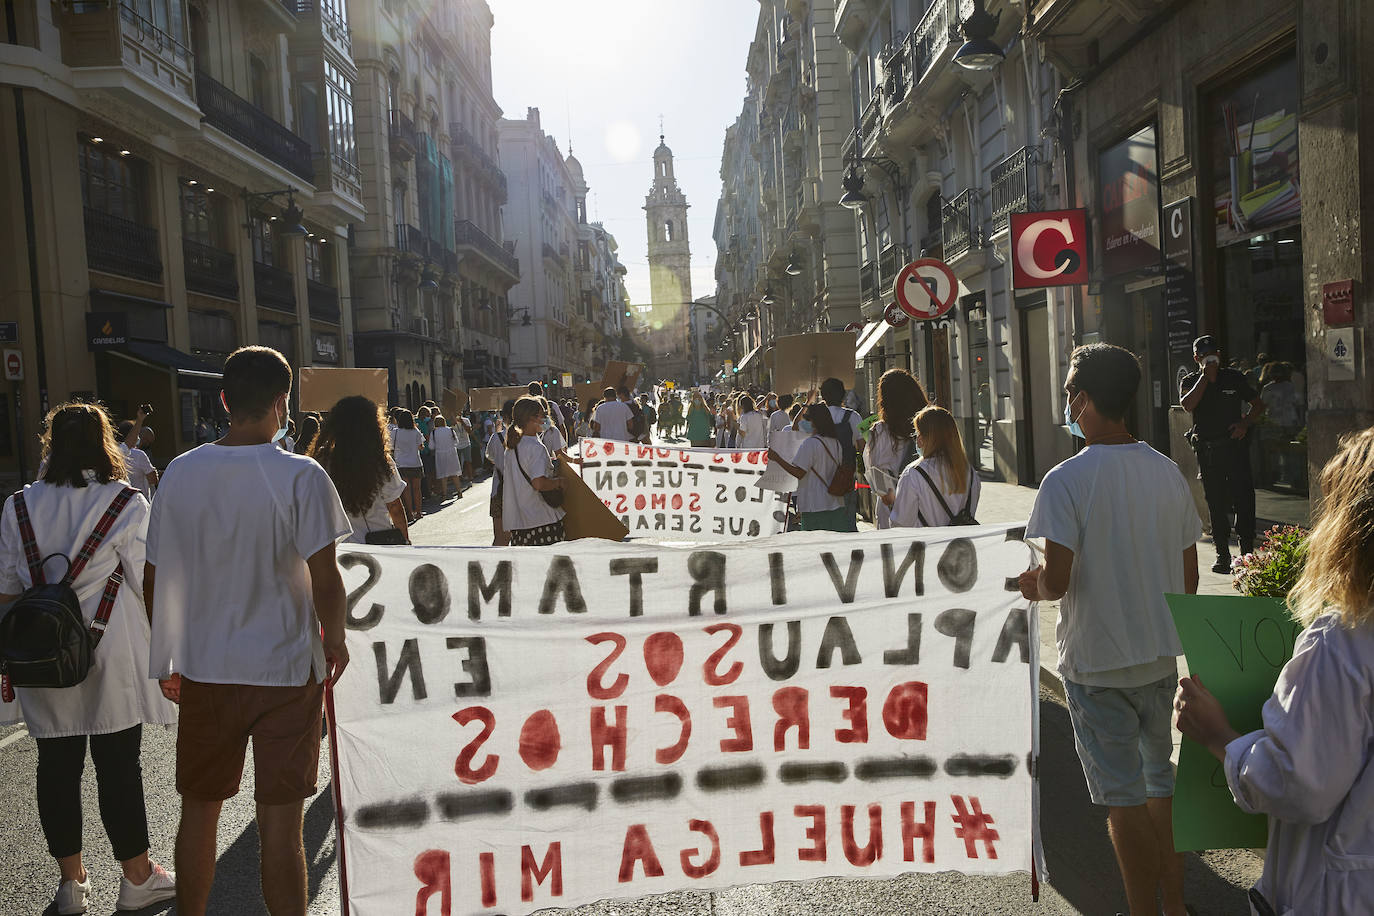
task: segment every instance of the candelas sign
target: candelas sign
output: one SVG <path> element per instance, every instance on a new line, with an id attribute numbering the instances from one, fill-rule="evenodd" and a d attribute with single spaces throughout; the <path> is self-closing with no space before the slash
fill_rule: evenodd
<path id="1" fill-rule="evenodd" d="M 1088 279 L 1086 210 L 1081 209 L 1010 214 L 1011 251 L 1013 264 L 1013 287 L 1019 289 L 1086 284 Z"/>
<path id="2" fill-rule="evenodd" d="M 829 534 L 796 534 L 721 544 L 668 546 L 586 540 L 542 548 L 377 548 L 352 545 L 340 554 L 348 595 L 348 646 L 354 661 L 333 692 L 341 845 L 350 916 L 517 914 L 617 898 L 826 876 L 887 877 L 914 871 L 995 874 L 1030 870 L 1036 837 L 1033 808 L 1034 710 L 1038 669 L 1036 619 L 1013 584 L 1032 559 L 1018 529 L 985 527 L 879 531 L 847 536 L 839 549 Z"/>

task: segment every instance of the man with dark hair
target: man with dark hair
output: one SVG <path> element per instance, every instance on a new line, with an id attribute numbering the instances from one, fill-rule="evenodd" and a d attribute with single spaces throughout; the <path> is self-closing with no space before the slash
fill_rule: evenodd
<path id="1" fill-rule="evenodd" d="M 843 382 L 839 378 L 829 377 L 820 384 L 820 397 L 828 407 L 838 435 L 841 453 L 839 465 L 850 467 L 851 473 L 856 469 L 858 451 L 863 447 L 859 427 L 862 419 L 856 411 L 844 406 L 846 390 Z M 848 531 L 857 531 L 857 491 L 852 488 L 844 498 L 845 508 L 849 526 Z"/>
<path id="2" fill-rule="evenodd" d="M 632 416 L 629 406 L 618 398 L 616 389 L 608 386 L 603 392 L 603 401 L 595 407 L 591 421 L 593 435 L 600 438 L 618 441 L 632 441 L 629 427 Z M 628 391 L 624 392 L 628 399 Z"/>
<path id="3" fill-rule="evenodd" d="M 238 794 L 248 740 L 252 738 L 263 895 L 272 914 L 305 914 L 306 878 L 302 838 L 303 802 L 316 791 L 324 682 L 335 680 L 349 661 L 344 639 L 344 588 L 335 559 L 335 545 L 352 531 L 330 476 L 312 459 L 277 448 L 286 426 L 292 371 L 280 352 L 253 346 L 232 353 L 224 365 L 222 401 L 231 418 L 228 435 L 177 457 L 166 470 L 149 519 L 144 591 L 151 622 L 150 676 L 166 681 L 164 693 L 181 704 L 175 776 L 183 807 L 176 845 L 178 913 L 190 916 L 205 914 L 215 870 L 218 822 L 223 801 Z"/>
<path id="4" fill-rule="evenodd" d="M 1256 502 L 1247 439 L 1248 430 L 1265 414 L 1265 403 L 1244 373 L 1221 365 L 1221 354 L 1213 336 L 1205 335 L 1194 341 L 1193 353 L 1199 369 L 1180 380 L 1180 405 L 1194 416 L 1194 425 L 1187 435 L 1196 455 L 1210 518 L 1212 536 L 1217 558 L 1212 571 L 1224 574 L 1231 572 L 1230 542 L 1231 532 L 1230 513 L 1234 507 L 1236 515 L 1235 528 L 1241 555 L 1252 552 L 1254 547 Z"/>
<path id="5" fill-rule="evenodd" d="M 527 390 L 530 396 L 537 397 L 542 397 L 544 393 L 542 384 L 538 381 L 530 381 L 527 386 Z"/>
<path id="6" fill-rule="evenodd" d="M 790 394 L 780 394 L 777 400 L 777 408 L 772 411 L 769 416 L 769 424 L 770 434 L 780 430 L 791 423 L 789 411 L 794 402 L 794 397 Z"/>
<path id="7" fill-rule="evenodd" d="M 1196 544 L 1202 528 L 1186 481 L 1175 463 L 1128 433 L 1124 420 L 1142 377 L 1136 356 L 1117 346 L 1097 344 L 1075 349 L 1064 389 L 1066 424 L 1088 446 L 1044 476 L 1025 534 L 1045 539 L 1044 564 L 1021 575 L 1019 585 L 1027 601 L 1062 600 L 1056 630 L 1060 672 L 1063 677 L 1077 747 L 1093 803 L 1107 806 L 1110 832 L 1133 916 L 1156 913 L 1158 894 L 1165 914 L 1184 914 L 1183 865 L 1172 844 L 1171 714 L 1180 645 L 1163 594 L 1196 592 L 1198 579 Z"/>

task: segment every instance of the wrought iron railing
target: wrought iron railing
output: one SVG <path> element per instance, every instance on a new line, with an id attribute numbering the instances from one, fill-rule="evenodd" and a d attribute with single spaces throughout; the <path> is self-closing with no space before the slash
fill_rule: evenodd
<path id="1" fill-rule="evenodd" d="M 399 152 L 407 157 L 413 154 L 417 146 L 417 133 L 412 119 L 397 109 L 392 109 L 389 113 L 388 125 L 390 142 L 394 153 Z"/>
<path id="2" fill-rule="evenodd" d="M 335 287 L 307 278 L 307 292 L 309 313 L 312 319 L 325 321 L 337 324 L 340 320 L 339 296 Z"/>
<path id="3" fill-rule="evenodd" d="M 967 189 L 943 205 L 941 231 L 944 256 L 946 260 L 957 257 L 967 252 L 975 245 L 980 244 L 977 214 L 978 209 L 975 189 Z"/>
<path id="4" fill-rule="evenodd" d="M 949 0 L 935 0 L 912 31 L 907 41 L 910 52 L 910 61 L 911 84 L 914 89 L 950 42 Z"/>
<path id="5" fill-rule="evenodd" d="M 86 206 L 84 210 L 84 223 L 88 265 L 90 269 L 153 282 L 161 282 L 162 266 L 160 259 L 157 230 Z"/>
<path id="6" fill-rule="evenodd" d="M 507 251 L 503 245 L 492 238 L 469 220 L 460 220 L 455 223 L 455 233 L 457 245 L 471 247 L 495 264 L 515 276 L 519 276 L 519 265 L 516 256 Z"/>
<path id="7" fill-rule="evenodd" d="M 877 280 L 879 291 L 890 290 L 897 273 L 907 264 L 907 257 L 905 247 L 898 244 L 890 244 L 882 252 L 879 259 L 879 274 Z"/>
<path id="8" fill-rule="evenodd" d="M 239 289 L 235 257 L 233 253 L 188 239 L 183 239 L 183 248 L 186 289 L 192 291 L 227 299 L 237 299 Z"/>
<path id="9" fill-rule="evenodd" d="M 289 313 L 295 315 L 296 309 L 294 277 L 288 270 L 254 261 L 255 294 L 258 306 Z"/>
<path id="10" fill-rule="evenodd" d="M 422 231 L 417 227 L 413 225 L 406 225 L 406 235 L 409 251 L 422 257 L 428 258 L 430 256 L 428 239 Z"/>
<path id="11" fill-rule="evenodd" d="M 1034 148 L 1023 147 L 992 167 L 990 175 L 991 184 L 990 201 L 993 231 L 996 232 L 1008 227 L 1010 213 L 1028 210 L 1033 190 L 1032 164 L 1034 160 Z"/>
<path id="12" fill-rule="evenodd" d="M 878 289 L 877 282 L 877 262 L 871 260 L 864 263 L 860 269 L 860 302 L 867 302 L 877 297 Z"/>
<path id="13" fill-rule="evenodd" d="M 205 114 L 205 122 L 307 181 L 313 181 L 312 151 L 309 143 L 276 121 L 272 117 L 202 71 L 196 71 L 197 99 L 201 109 Z"/>
<path id="14" fill-rule="evenodd" d="M 120 3 L 120 18 L 124 21 L 123 32 L 134 35 L 140 47 L 165 55 L 177 64 L 190 69 L 191 52 L 189 48 L 158 26 L 128 3 Z M 103 8 L 106 4 L 98 4 Z"/>
<path id="15" fill-rule="evenodd" d="M 408 237 L 408 226 L 403 223 L 394 223 L 395 233 L 394 237 L 396 250 L 403 252 L 410 252 L 410 241 Z"/>

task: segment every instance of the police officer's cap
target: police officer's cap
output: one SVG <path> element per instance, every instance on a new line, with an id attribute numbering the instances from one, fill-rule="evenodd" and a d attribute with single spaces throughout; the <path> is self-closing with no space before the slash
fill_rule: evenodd
<path id="1" fill-rule="evenodd" d="M 1194 354 L 1199 356 L 1204 354 L 1218 352 L 1219 348 L 1212 335 L 1205 335 L 1196 339 L 1193 344 L 1193 350 Z"/>

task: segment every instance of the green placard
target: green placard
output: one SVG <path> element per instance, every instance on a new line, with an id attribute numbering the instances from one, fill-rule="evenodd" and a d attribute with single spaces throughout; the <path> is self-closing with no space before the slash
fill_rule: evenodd
<path id="1" fill-rule="evenodd" d="M 1242 734 L 1262 728 L 1262 706 L 1272 694 L 1280 670 L 1290 658 L 1303 626 L 1292 620 L 1282 599 L 1197 595 L 1166 595 L 1191 674 L 1200 675 L 1204 686 L 1218 698 L 1233 728 Z M 1198 743 L 1184 737 L 1181 745 L 1173 807 L 1174 842 L 1178 851 L 1238 848 L 1261 848 L 1267 844 L 1267 821 L 1263 815 L 1247 815 L 1235 805 L 1226 781 L 1223 764 Z"/>

